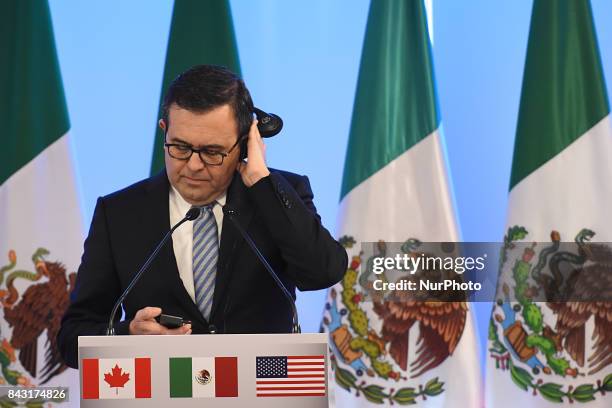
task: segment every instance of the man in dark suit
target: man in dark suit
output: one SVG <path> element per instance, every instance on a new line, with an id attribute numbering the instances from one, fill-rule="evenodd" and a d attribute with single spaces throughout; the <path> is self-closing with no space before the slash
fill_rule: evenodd
<path id="1" fill-rule="evenodd" d="M 347 267 L 347 254 L 322 225 L 312 200 L 313 195 L 306 177 L 266 168 L 265 148 L 252 114 L 253 104 L 243 81 L 225 68 L 213 66 L 195 66 L 175 79 L 165 97 L 160 127 L 165 131 L 165 172 L 98 200 L 83 255 L 70 305 L 63 319 L 58 341 L 63 358 L 69 366 L 77 368 L 77 337 L 89 335 L 104 335 L 112 306 L 165 233 L 193 206 L 202 207 L 202 215 L 196 220 L 182 225 L 173 236 L 172 243 L 165 246 L 124 302 L 125 320 L 116 319 L 116 334 L 199 334 L 214 331 L 221 333 L 270 333 L 291 332 L 292 310 L 281 291 L 221 209 L 225 205 L 234 210 L 236 219 L 249 234 L 294 297 L 296 287 L 303 291 L 330 287 L 341 279 Z M 168 329 L 154 320 L 161 312 L 178 316 L 192 322 L 175 329 Z M 242 160 L 246 149 L 249 159 Z"/>

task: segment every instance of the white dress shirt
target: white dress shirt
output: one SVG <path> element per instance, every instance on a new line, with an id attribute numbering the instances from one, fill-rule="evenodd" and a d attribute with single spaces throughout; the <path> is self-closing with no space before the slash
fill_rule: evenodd
<path id="1" fill-rule="evenodd" d="M 187 292 L 191 298 L 195 303 L 195 290 L 193 276 L 192 254 L 193 246 L 193 226 L 195 221 L 187 221 L 174 232 L 172 239 L 174 252 L 180 277 L 184 285 Z M 185 214 L 193 206 L 187 202 L 172 185 L 169 194 L 169 206 L 170 224 L 174 225 L 184 218 Z M 223 212 L 221 206 L 225 205 L 226 197 L 226 193 L 223 193 L 216 201 L 222 205 L 214 205 L 213 212 L 217 224 L 218 236 L 218 243 L 220 241 L 223 219 Z"/>

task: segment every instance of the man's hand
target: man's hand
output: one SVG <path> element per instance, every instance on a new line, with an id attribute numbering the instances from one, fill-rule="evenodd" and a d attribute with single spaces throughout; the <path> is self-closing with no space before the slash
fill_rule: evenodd
<path id="1" fill-rule="evenodd" d="M 238 170 L 240 173 L 244 184 L 248 187 L 250 187 L 256 183 L 262 178 L 268 176 L 270 173 L 265 162 L 265 145 L 258 130 L 257 125 L 258 121 L 254 118 L 249 132 L 247 145 L 248 157 L 247 161 L 239 163 Z"/>
<path id="2" fill-rule="evenodd" d="M 162 309 L 157 307 L 145 307 L 137 312 L 134 318 L 130 323 L 129 328 L 129 333 L 133 335 L 169 334 L 172 335 L 187 334 L 191 334 L 192 331 L 190 323 L 174 329 L 169 329 L 159 324 L 154 318 L 161 314 Z"/>

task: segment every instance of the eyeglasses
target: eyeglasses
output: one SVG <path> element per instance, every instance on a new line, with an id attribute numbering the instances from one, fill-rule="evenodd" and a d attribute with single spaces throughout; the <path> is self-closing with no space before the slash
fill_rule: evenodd
<path id="1" fill-rule="evenodd" d="M 210 150 L 210 148 L 205 147 L 198 149 L 194 149 L 191 145 L 180 143 L 166 143 L 163 145 L 167 148 L 169 156 L 178 160 L 189 161 L 193 153 L 197 153 L 201 161 L 207 165 L 214 166 L 222 166 L 225 157 L 229 156 L 238 144 L 243 141 L 246 135 L 242 135 L 226 153 L 222 152 Z"/>

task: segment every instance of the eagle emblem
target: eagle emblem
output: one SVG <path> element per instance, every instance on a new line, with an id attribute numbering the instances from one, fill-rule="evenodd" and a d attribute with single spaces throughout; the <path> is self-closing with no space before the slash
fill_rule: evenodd
<path id="1" fill-rule="evenodd" d="M 9 251 L 9 263 L 0 269 L 0 302 L 5 320 L 12 332 L 8 335 L 2 332 L 2 344 L 0 348 L 0 362 L 2 366 L 2 375 L 0 383 L 13 385 L 34 386 L 33 382 L 44 385 L 54 377 L 65 371 L 67 367 L 62 361 L 56 341 L 62 317 L 69 304 L 69 296 L 74 286 L 76 273 L 67 274 L 65 266 L 58 262 L 50 262 L 45 259 L 50 252 L 40 247 L 31 257 L 35 272 L 24 270 L 16 270 L 17 256 L 14 250 Z M 46 343 L 45 358 L 39 370 L 38 353 L 38 338 L 46 332 Z M 32 281 L 21 294 L 17 288 L 25 286 L 18 280 Z M 25 372 L 9 368 L 18 361 Z"/>
<path id="2" fill-rule="evenodd" d="M 196 380 L 198 384 L 202 385 L 206 385 L 212 382 L 212 377 L 209 371 L 204 369 L 199 371 L 195 377 Z"/>
<path id="3" fill-rule="evenodd" d="M 443 363 L 455 350 L 462 336 L 468 311 L 466 302 L 446 299 L 422 301 L 413 298 L 405 299 L 395 297 L 384 299 L 373 296 L 370 270 L 373 257 L 385 256 L 387 245 L 383 240 L 376 243 L 377 253 L 372 257 L 365 259 L 363 252 L 354 255 L 341 284 L 341 292 L 331 288 L 321 331 L 327 331 L 330 336 L 332 366 L 337 384 L 348 391 L 355 391 L 358 396 L 363 394 L 368 401 L 382 404 L 386 402 L 403 405 L 417 403 L 418 398 L 434 397 L 444 392 L 444 382 L 433 376 L 423 384 L 397 389 L 387 388 L 373 382 L 368 385 L 368 378 L 399 381 L 420 378 Z M 409 255 L 416 254 L 422 242 L 413 238 L 402 243 L 401 251 Z M 419 330 L 413 360 L 409 361 L 409 336 L 412 328 Z M 353 237 L 345 236 L 338 241 L 348 250 L 356 243 Z M 366 273 L 359 273 L 361 267 L 365 269 Z"/>
<path id="4" fill-rule="evenodd" d="M 528 232 L 524 227 L 515 226 L 508 229 L 501 252 L 501 269 L 498 297 L 490 324 L 489 337 L 491 356 L 497 369 L 510 371 L 511 379 L 523 390 L 533 390 L 533 395 L 540 395 L 550 401 L 559 403 L 576 401 L 587 402 L 612 390 L 612 373 L 609 372 L 596 382 L 565 386 L 558 379 L 578 378 L 587 375 L 601 375 L 612 363 L 612 273 L 612 249 L 608 245 L 590 242 L 596 232 L 583 228 L 576 236 L 571 246 L 561 244 L 561 235 L 556 231 L 551 231 L 551 243 L 518 244 L 527 237 Z M 587 321 L 593 321 L 592 333 L 587 333 Z M 591 336 L 592 344 L 588 348 L 585 342 Z"/>

